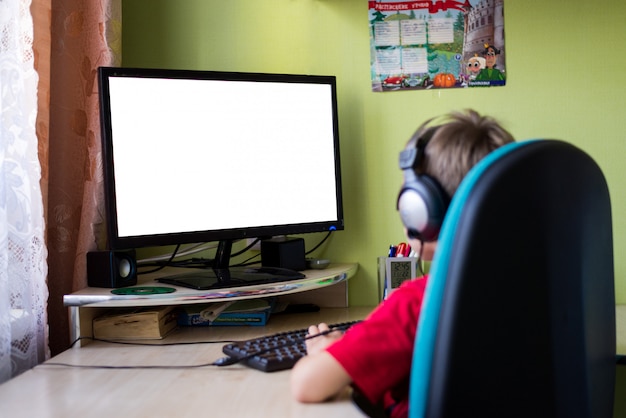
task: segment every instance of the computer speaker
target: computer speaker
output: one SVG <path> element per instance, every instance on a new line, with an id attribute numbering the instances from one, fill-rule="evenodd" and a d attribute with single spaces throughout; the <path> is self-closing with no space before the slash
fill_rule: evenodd
<path id="1" fill-rule="evenodd" d="M 123 251 L 104 250 L 104 251 L 87 252 L 87 266 L 88 286 L 93 287 L 116 288 L 135 285 L 137 282 L 137 271 L 135 254 L 135 250 Z"/>
<path id="2" fill-rule="evenodd" d="M 274 239 L 261 241 L 261 262 L 263 267 L 276 267 L 300 271 L 306 269 L 305 246 L 304 238 L 294 238 L 280 239 L 276 238 Z"/>

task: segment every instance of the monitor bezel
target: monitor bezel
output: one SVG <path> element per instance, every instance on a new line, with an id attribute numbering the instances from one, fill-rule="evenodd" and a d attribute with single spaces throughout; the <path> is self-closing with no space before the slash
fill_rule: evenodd
<path id="1" fill-rule="evenodd" d="M 274 236 L 311 233 L 340 230 L 344 230 L 344 222 L 337 100 L 336 76 L 269 73 L 239 72 L 192 70 L 146 68 L 99 67 L 98 76 L 102 152 L 103 162 L 105 213 L 107 228 L 107 249 L 114 250 L 207 242 L 253 238 L 266 238 Z M 309 83 L 326 84 L 331 87 L 334 151 L 337 219 L 329 221 L 213 230 L 131 236 L 120 236 L 118 232 L 114 161 L 113 156 L 113 142 L 109 82 L 110 77 L 169 78 L 198 79 L 291 83 Z"/>

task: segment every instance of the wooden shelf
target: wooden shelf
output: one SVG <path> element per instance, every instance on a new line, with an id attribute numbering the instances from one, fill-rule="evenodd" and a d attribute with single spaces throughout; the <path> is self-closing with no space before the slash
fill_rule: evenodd
<path id="1" fill-rule="evenodd" d="M 303 299 L 311 302 L 311 296 L 303 298 L 304 293 L 319 297 L 321 307 L 347 307 L 347 292 L 346 281 L 355 274 L 359 265 L 351 262 L 342 264 L 331 264 L 328 268 L 320 270 L 304 270 L 305 278 L 291 281 L 251 286 L 209 290 L 200 290 L 160 283 L 155 280 L 166 275 L 189 272 L 191 269 L 177 268 L 170 268 L 142 277 L 136 286 L 147 286 L 170 287 L 176 290 L 172 293 L 145 295 L 117 295 L 112 293 L 112 289 L 88 287 L 79 291 L 64 296 L 64 304 L 69 307 L 71 336 L 72 340 L 85 336 L 93 336 L 92 323 L 94 318 L 111 308 L 196 304 L 278 296 L 297 301 Z M 328 300 L 332 303 L 323 303 Z"/>

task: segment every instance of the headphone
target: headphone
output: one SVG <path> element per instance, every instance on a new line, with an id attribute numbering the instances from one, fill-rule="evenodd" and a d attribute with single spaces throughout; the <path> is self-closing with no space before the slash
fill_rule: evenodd
<path id="1" fill-rule="evenodd" d="M 449 204 L 450 198 L 441 185 L 432 177 L 425 174 L 418 174 L 418 168 L 424 156 L 426 146 L 437 130 L 438 126 L 427 128 L 423 133 L 416 134 L 409 142 L 404 150 L 400 153 L 399 162 L 400 169 L 403 170 L 404 181 L 397 200 L 397 207 L 403 224 L 407 230 L 408 237 L 418 239 L 424 242 L 436 241 Z"/>

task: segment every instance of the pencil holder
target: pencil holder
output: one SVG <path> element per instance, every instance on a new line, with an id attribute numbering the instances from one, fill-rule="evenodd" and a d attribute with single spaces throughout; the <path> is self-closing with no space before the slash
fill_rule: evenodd
<path id="1" fill-rule="evenodd" d="M 378 257 L 378 264 L 379 290 L 379 297 L 381 300 L 386 298 L 393 290 L 400 286 L 402 282 L 416 277 L 417 257 Z"/>

